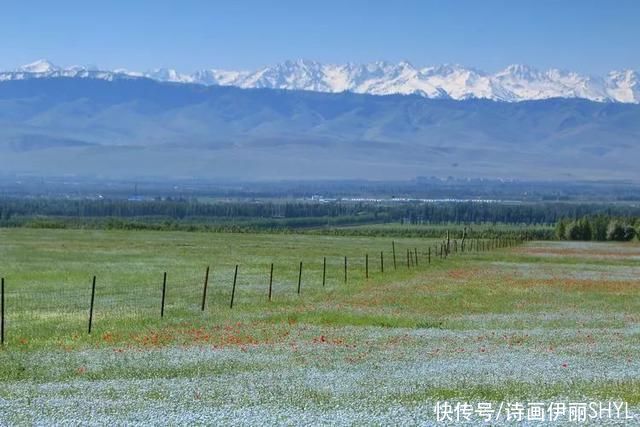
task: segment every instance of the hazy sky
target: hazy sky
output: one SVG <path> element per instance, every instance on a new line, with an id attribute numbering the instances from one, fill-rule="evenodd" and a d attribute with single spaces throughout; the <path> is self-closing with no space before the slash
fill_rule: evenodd
<path id="1" fill-rule="evenodd" d="M 640 0 L 589 1 L 513 0 L 442 1 L 414 0 L 354 0 L 172 1 L 31 1 L 17 2 L 3 2 L 0 17 L 0 69 L 11 69 L 39 58 L 46 58 L 60 65 L 95 65 L 104 68 L 124 67 L 135 71 L 168 66 L 186 72 L 204 68 L 251 69 L 289 59 L 305 58 L 334 63 L 407 60 L 420 66 L 448 63 L 457 63 L 493 72 L 515 62 L 543 68 L 556 67 L 594 74 L 601 74 L 613 69 L 629 68 L 640 69 Z"/>

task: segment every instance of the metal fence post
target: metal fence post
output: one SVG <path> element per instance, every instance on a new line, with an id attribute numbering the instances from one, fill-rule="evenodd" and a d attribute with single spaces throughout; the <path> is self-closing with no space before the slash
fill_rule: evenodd
<path id="1" fill-rule="evenodd" d="M 93 276 L 92 285 L 91 297 L 90 302 L 89 321 L 88 326 L 88 334 L 91 334 L 92 328 L 93 313 L 94 305 L 95 294 L 96 280 L 96 276 Z"/>

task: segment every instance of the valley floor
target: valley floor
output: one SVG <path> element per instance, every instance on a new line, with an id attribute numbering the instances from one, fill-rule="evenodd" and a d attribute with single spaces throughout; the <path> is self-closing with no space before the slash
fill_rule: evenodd
<path id="1" fill-rule="evenodd" d="M 518 403 L 523 404 L 522 422 L 527 422 L 531 406 L 543 406 L 547 423 L 572 424 L 569 406 L 583 403 L 622 404 L 621 412 L 591 420 L 599 424 L 636 424 L 640 422 L 640 244 L 531 242 L 524 245 L 481 253 L 466 253 L 401 270 L 341 283 L 336 272 L 324 290 L 316 276 L 301 295 L 282 296 L 271 304 L 263 301 L 265 294 L 247 288 L 233 311 L 226 304 L 226 292 L 212 293 L 214 299 L 204 313 L 173 304 L 164 320 L 148 320 L 146 311 L 134 314 L 118 312 L 119 304 L 102 299 L 103 310 L 90 337 L 78 330 L 73 315 L 43 336 L 28 320 L 26 312 L 8 319 L 14 333 L 0 352 L 0 425 L 105 424 L 362 425 L 394 425 L 477 424 L 482 421 L 481 404 L 491 404 L 491 424 L 509 424 L 518 419 Z M 80 247 L 92 240 L 104 263 L 136 263 L 136 258 L 117 261 L 116 254 L 140 239 L 151 242 L 167 234 L 137 233 L 125 238 L 105 232 L 89 235 L 39 231 L 43 236 L 19 234 L 36 232 L 13 231 L 2 233 L 2 268 L 15 277 L 23 277 L 46 256 L 46 243 L 26 258 L 22 254 L 30 240 L 51 239 L 61 246 Z M 315 256 L 313 237 L 267 236 L 206 236 L 190 234 L 172 236 L 195 246 L 211 239 L 227 238 L 236 245 L 252 241 L 254 248 L 275 243 L 304 255 Z M 387 240 L 335 239 L 330 244 L 350 252 L 362 244 L 387 246 Z M 467 420 L 456 421 L 457 411 L 443 417 L 446 405 L 469 404 L 474 409 Z M 74 268 L 54 263 L 49 272 L 74 277 Z M 548 410 L 554 404 L 566 404 L 566 411 L 550 421 Z M 77 268 L 99 267 L 98 263 L 79 256 Z M 42 290 L 48 285 L 43 278 L 36 285 Z M 256 257 L 260 256 L 260 249 L 246 249 Z M 401 242 L 397 245 L 415 246 L 421 242 Z M 169 250 L 156 256 L 172 256 Z"/>

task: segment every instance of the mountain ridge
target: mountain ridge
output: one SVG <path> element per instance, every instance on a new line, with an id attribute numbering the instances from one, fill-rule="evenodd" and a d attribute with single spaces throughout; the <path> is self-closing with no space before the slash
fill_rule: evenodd
<path id="1" fill-rule="evenodd" d="M 152 176 L 250 180 L 293 179 L 405 179 L 421 176 L 479 177 L 509 179 L 631 179 L 638 183 L 637 160 L 640 156 L 640 104 L 601 103 L 580 99 L 554 99 L 508 103 L 482 99 L 430 99 L 416 95 L 373 96 L 347 92 L 331 93 L 169 83 L 127 76 L 113 80 L 64 77 L 0 81 L 0 170 L 4 173 L 36 174 L 40 176 L 88 175 L 118 178 Z"/>
<path id="2" fill-rule="evenodd" d="M 326 64 L 309 60 L 286 61 L 282 63 L 252 71 L 235 71 L 215 69 L 205 69 L 186 74 L 167 68 L 143 72 L 130 71 L 125 69 L 103 70 L 96 67 L 73 66 L 69 67 L 59 67 L 46 60 L 39 60 L 12 71 L 0 72 L 0 81 L 60 77 L 101 79 L 110 81 L 123 78 L 147 78 L 161 82 L 188 83 L 209 86 L 233 86 L 241 88 L 263 88 L 335 93 L 348 92 L 373 95 L 414 94 L 433 99 L 446 99 L 463 100 L 475 98 L 507 102 L 515 102 L 556 98 L 579 98 L 597 102 L 640 103 L 640 73 L 634 70 L 612 71 L 605 76 L 589 76 L 558 69 L 542 71 L 530 66 L 515 64 L 493 74 L 469 67 L 448 64 L 425 67 L 416 67 L 406 61 L 395 64 L 383 60 L 367 64 Z"/>

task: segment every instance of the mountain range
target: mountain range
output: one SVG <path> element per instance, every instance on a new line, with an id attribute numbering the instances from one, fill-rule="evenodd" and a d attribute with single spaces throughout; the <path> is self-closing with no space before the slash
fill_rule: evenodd
<path id="1" fill-rule="evenodd" d="M 526 65 L 513 65 L 493 74 L 458 65 L 444 65 L 418 68 L 406 61 L 395 64 L 383 61 L 366 64 L 325 64 L 308 60 L 290 61 L 252 71 L 234 71 L 214 69 L 203 69 L 190 74 L 180 73 L 174 69 L 158 69 L 146 72 L 136 72 L 123 69 L 107 70 L 81 66 L 59 67 L 46 60 L 40 60 L 11 71 L 0 72 L 0 81 L 40 78 L 67 77 L 111 80 L 126 78 L 147 78 L 163 82 L 198 84 L 209 86 L 217 85 L 244 88 L 256 88 L 298 90 L 335 93 L 348 92 L 375 95 L 411 94 L 433 99 L 451 99 L 455 100 L 478 99 L 512 102 L 558 98 L 577 98 L 600 102 L 640 103 L 640 74 L 634 70 L 613 71 L 604 76 L 592 76 L 556 69 L 542 71 Z"/>
<path id="2" fill-rule="evenodd" d="M 515 102 L 501 102 L 485 99 L 430 99 L 420 94 L 378 96 L 348 92 L 333 93 L 275 89 L 245 89 L 228 86 L 165 82 L 139 76 L 83 69 L 65 77 L 69 71 L 53 70 L 43 62 L 0 82 L 0 175 L 85 176 L 116 178 L 203 178 L 221 180 L 361 179 L 402 180 L 422 176 L 547 180 L 622 179 L 639 182 L 638 163 L 640 156 L 640 104 L 596 101 L 574 98 L 560 98 Z"/>

